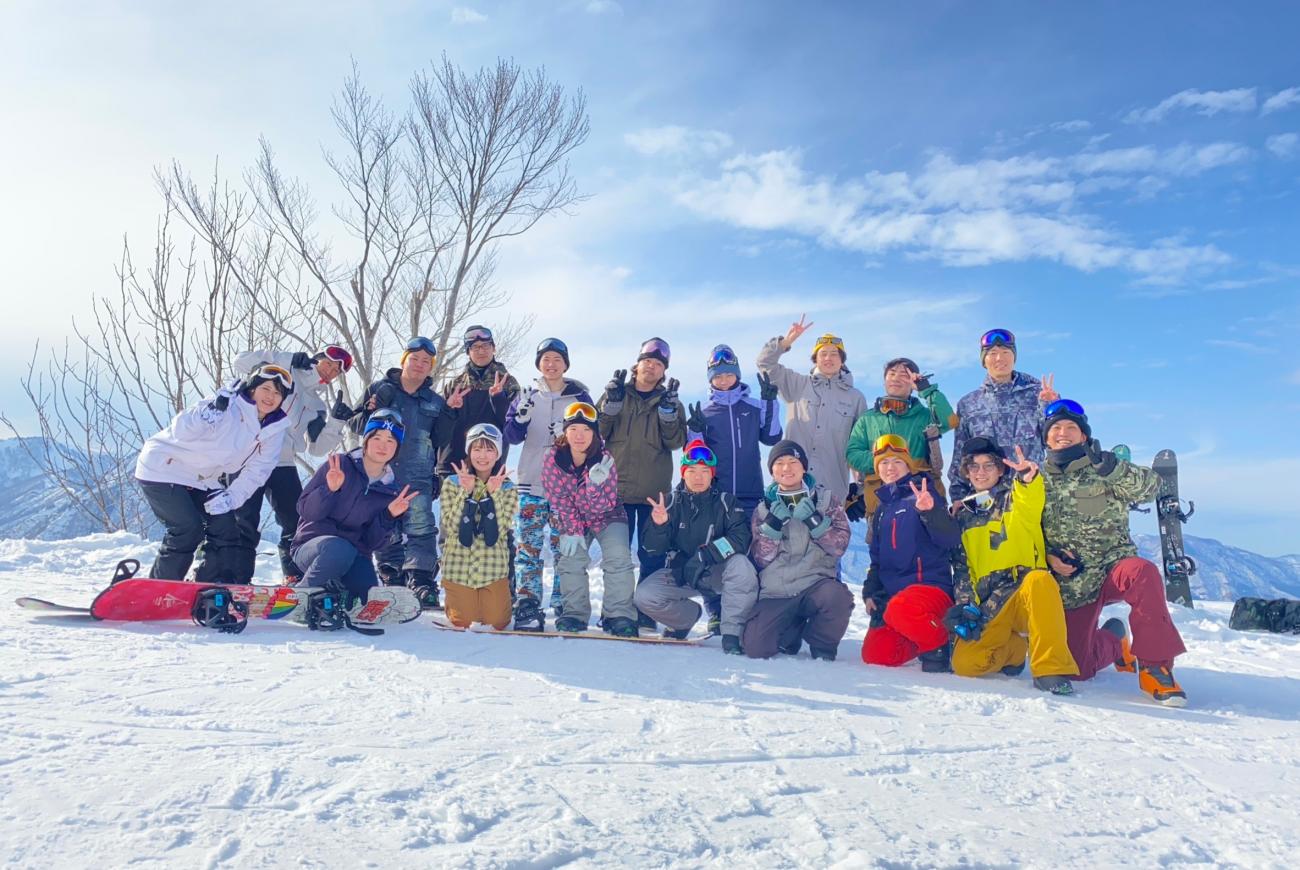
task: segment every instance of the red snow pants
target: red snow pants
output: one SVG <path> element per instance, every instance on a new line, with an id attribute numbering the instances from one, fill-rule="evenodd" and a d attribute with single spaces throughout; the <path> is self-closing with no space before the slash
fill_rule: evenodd
<path id="1" fill-rule="evenodd" d="M 1111 568 L 1095 602 L 1065 611 L 1068 647 L 1080 671 L 1076 679 L 1087 680 L 1119 659 L 1121 652 L 1120 641 L 1113 633 L 1098 629 L 1098 617 L 1105 604 L 1123 600 L 1131 606 L 1129 621 L 1132 652 L 1142 666 L 1172 667 L 1174 657 L 1185 652 L 1185 646 L 1170 616 L 1160 569 L 1149 561 L 1136 556 L 1120 560 Z"/>
<path id="2" fill-rule="evenodd" d="M 863 643 L 862 656 L 864 663 L 888 666 L 900 666 L 923 654 L 939 648 L 948 642 L 948 633 L 942 622 L 943 615 L 953 604 L 952 598 L 943 589 L 925 584 L 914 584 L 890 597 L 883 614 L 884 625 L 869 628 Z"/>

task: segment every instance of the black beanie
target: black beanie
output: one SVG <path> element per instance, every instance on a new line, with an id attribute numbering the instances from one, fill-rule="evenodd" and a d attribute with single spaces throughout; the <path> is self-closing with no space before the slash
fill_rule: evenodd
<path id="1" fill-rule="evenodd" d="M 783 439 L 771 448 L 768 457 L 768 469 L 770 474 L 775 461 L 786 456 L 794 456 L 800 461 L 806 473 L 809 468 L 809 460 L 803 447 L 798 443 L 789 439 Z"/>
<path id="2" fill-rule="evenodd" d="M 1039 430 L 1042 442 L 1046 445 L 1048 432 L 1055 423 L 1069 420 L 1077 424 L 1086 438 L 1092 438 L 1092 432 L 1086 414 L 1074 414 L 1068 407 L 1060 406 L 1053 415 L 1045 417 L 1041 422 Z"/>
<path id="3" fill-rule="evenodd" d="M 979 455 L 993 455 L 1000 459 L 1005 458 L 1005 452 L 991 439 L 981 436 L 977 436 L 966 439 L 963 444 L 961 453 L 962 459 Z"/>

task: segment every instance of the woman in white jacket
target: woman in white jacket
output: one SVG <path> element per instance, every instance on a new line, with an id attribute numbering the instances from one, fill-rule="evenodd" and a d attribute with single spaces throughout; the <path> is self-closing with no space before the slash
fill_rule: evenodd
<path id="1" fill-rule="evenodd" d="M 195 577 L 199 582 L 231 582 L 232 562 L 238 559 L 239 533 L 235 510 L 263 485 L 277 464 L 290 420 L 282 406 L 293 393 L 293 374 L 281 366 L 267 364 L 218 392 L 216 396 L 178 414 L 167 427 L 147 440 L 137 460 L 135 475 L 143 493 L 165 530 L 150 576 L 161 579 L 184 579 L 199 544 L 204 542 L 204 557 Z"/>

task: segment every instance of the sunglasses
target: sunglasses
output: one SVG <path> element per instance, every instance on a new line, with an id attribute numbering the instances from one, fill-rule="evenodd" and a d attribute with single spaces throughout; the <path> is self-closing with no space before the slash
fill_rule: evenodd
<path id="1" fill-rule="evenodd" d="M 710 367 L 722 364 L 726 364 L 733 365 L 738 364 L 738 358 L 732 349 L 728 347 L 722 347 L 715 350 L 710 357 Z"/>
<path id="2" fill-rule="evenodd" d="M 268 363 L 260 366 L 252 373 L 252 377 L 265 380 L 278 382 L 284 392 L 291 392 L 293 388 L 293 379 L 291 373 L 286 369 L 280 366 Z"/>
<path id="3" fill-rule="evenodd" d="M 1007 346 L 1014 346 L 1016 342 L 1014 334 L 1008 330 L 1004 329 L 992 329 L 983 334 L 981 338 L 981 348 L 991 348 L 998 345 Z"/>
<path id="4" fill-rule="evenodd" d="M 411 352 L 422 351 L 436 357 L 437 353 L 436 346 L 432 340 L 426 337 L 418 336 L 411 339 L 406 345 L 405 350 L 409 353 Z"/>
<path id="5" fill-rule="evenodd" d="M 879 436 L 873 444 L 873 457 L 889 452 L 910 453 L 907 442 L 902 436 L 890 433 Z"/>
<path id="6" fill-rule="evenodd" d="M 491 330 L 485 327 L 476 327 L 469 330 L 465 333 L 465 341 L 470 344 L 482 341 L 490 343 L 494 343 L 494 338 Z"/>
<path id="7" fill-rule="evenodd" d="M 902 399 L 894 397 L 879 397 L 875 403 L 875 410 L 880 413 L 892 413 L 896 415 L 901 415 L 907 412 L 911 406 L 911 402 L 907 399 Z"/>
<path id="8" fill-rule="evenodd" d="M 1044 417 L 1047 418 L 1063 412 L 1079 416 L 1086 416 L 1084 409 L 1078 402 L 1068 399 L 1058 399 L 1048 404 L 1044 409 Z"/>
<path id="9" fill-rule="evenodd" d="M 595 407 L 588 403 L 584 402 L 574 402 L 567 406 L 564 413 L 563 418 L 566 425 L 579 419 L 585 420 L 590 423 L 595 423 L 597 419 L 597 411 Z"/>
<path id="10" fill-rule="evenodd" d="M 700 445 L 691 448 L 685 451 L 680 464 L 683 466 L 689 466 L 701 464 L 711 467 L 716 467 L 717 463 L 717 458 L 713 451 L 706 446 Z"/>
<path id="11" fill-rule="evenodd" d="M 324 347 L 322 353 L 328 359 L 338 363 L 341 367 L 343 372 L 348 372 L 352 368 L 354 360 L 352 354 L 340 346 L 331 344 Z"/>

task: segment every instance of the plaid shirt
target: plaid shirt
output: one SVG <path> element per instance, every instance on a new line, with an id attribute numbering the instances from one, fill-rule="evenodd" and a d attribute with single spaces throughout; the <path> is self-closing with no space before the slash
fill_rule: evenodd
<path id="1" fill-rule="evenodd" d="M 510 558 L 507 533 L 513 528 L 518 504 L 518 492 L 512 481 L 506 480 L 496 493 L 489 496 L 495 507 L 500 534 L 495 545 L 487 548 L 482 535 L 476 535 L 471 548 L 462 546 L 458 537 L 460 521 L 468 495 L 455 475 L 443 481 L 441 493 L 442 515 L 441 519 L 442 531 L 445 541 L 441 565 L 442 576 L 444 580 L 473 588 L 481 588 L 509 576 Z M 482 480 L 476 482 L 472 497 L 481 501 L 489 497 L 486 485 Z"/>

